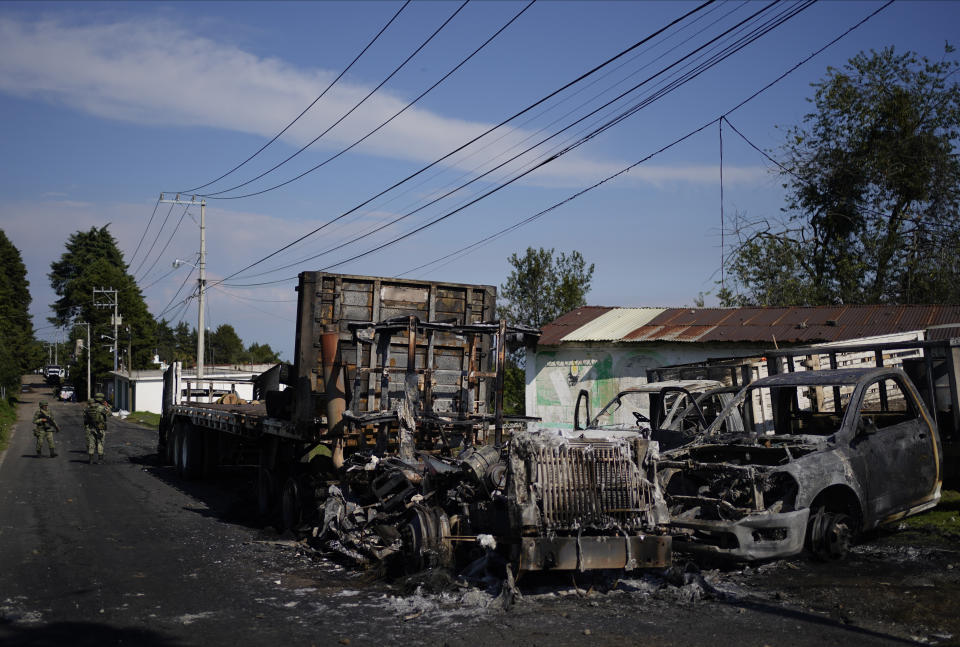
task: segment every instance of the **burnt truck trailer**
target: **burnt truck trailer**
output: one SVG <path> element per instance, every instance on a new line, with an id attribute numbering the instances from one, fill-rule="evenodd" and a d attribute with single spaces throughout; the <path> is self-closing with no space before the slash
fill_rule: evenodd
<path id="1" fill-rule="evenodd" d="M 534 420 L 503 415 L 503 378 L 507 347 L 534 344 L 540 332 L 496 321 L 495 287 L 305 271 L 299 276 L 295 364 L 277 367 L 257 378 L 255 404 L 212 404 L 192 402 L 185 395 L 209 392 L 203 384 L 186 384 L 173 368 L 167 375 L 158 451 L 185 479 L 209 476 L 222 464 L 256 465 L 258 514 L 275 525 L 305 532 L 315 544 L 361 564 L 389 562 L 411 570 L 436 566 L 458 567 L 494 557 L 521 570 L 661 567 L 670 563 L 671 539 L 666 531 L 667 515 L 655 476 L 657 444 L 609 432 L 584 434 L 532 428 Z"/>

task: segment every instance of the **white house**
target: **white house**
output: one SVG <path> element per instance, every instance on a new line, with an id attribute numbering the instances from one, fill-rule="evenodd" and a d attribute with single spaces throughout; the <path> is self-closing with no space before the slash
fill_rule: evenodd
<path id="1" fill-rule="evenodd" d="M 665 366 L 703 362 L 714 358 L 758 357 L 767 349 L 827 343 L 842 345 L 891 341 L 924 340 L 928 328 L 960 323 L 960 305 L 926 306 L 831 306 L 758 308 L 630 308 L 585 306 L 567 313 L 543 327 L 537 350 L 527 350 L 525 403 L 527 415 L 539 417 L 550 426 L 571 427 L 577 396 L 581 389 L 587 390 L 593 403 L 601 406 L 625 388 L 647 383 L 647 370 Z"/>
<path id="2" fill-rule="evenodd" d="M 190 399 L 197 402 L 213 402 L 226 393 L 234 392 L 241 398 L 249 400 L 253 397 L 253 378 L 274 366 L 274 364 L 256 364 L 258 365 L 214 366 L 206 366 L 203 380 L 197 382 L 195 369 L 184 369 L 180 372 L 181 396 L 184 400 Z M 111 372 L 114 382 L 107 385 L 108 391 L 115 382 L 117 386 L 116 398 L 111 392 L 107 394 L 115 409 L 161 413 L 163 388 L 163 370 L 134 370 L 128 375 L 126 371 Z"/>

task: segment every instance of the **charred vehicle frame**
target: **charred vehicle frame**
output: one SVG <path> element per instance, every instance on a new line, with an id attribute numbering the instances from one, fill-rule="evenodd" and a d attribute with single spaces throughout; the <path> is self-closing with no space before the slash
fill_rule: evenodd
<path id="1" fill-rule="evenodd" d="M 747 560 L 784 557 L 800 553 L 805 545 L 820 558 L 843 558 L 852 539 L 861 532 L 937 505 L 941 493 L 941 447 L 937 429 L 911 381 L 901 369 L 869 368 L 808 371 L 771 375 L 747 385 L 695 443 L 664 453 L 658 474 L 676 531 L 674 547 Z M 742 420 L 744 426 L 738 431 L 730 420 Z"/>

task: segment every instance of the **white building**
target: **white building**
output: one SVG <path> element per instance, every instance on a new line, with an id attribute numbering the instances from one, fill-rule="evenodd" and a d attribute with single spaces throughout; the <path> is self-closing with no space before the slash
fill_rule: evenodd
<path id="1" fill-rule="evenodd" d="M 180 387 L 182 400 L 190 399 L 196 402 L 214 402 L 226 393 L 235 392 L 241 399 L 250 400 L 253 396 L 253 378 L 274 366 L 274 364 L 236 366 L 205 366 L 204 380 L 197 382 L 195 369 L 185 369 L 180 372 Z M 126 371 L 110 372 L 114 380 L 107 388 L 117 383 L 117 392 L 116 397 L 111 393 L 106 394 L 116 409 L 161 413 L 163 389 L 163 370 L 134 370 L 128 375 Z"/>
<path id="2" fill-rule="evenodd" d="M 539 417 L 550 426 L 571 427 L 576 399 L 581 389 L 587 390 L 594 405 L 600 407 L 624 389 L 647 382 L 647 370 L 659 367 L 700 362 L 716 358 L 759 357 L 768 349 L 828 343 L 841 345 L 926 339 L 926 329 L 960 322 L 960 306 L 830 306 L 762 308 L 625 308 L 585 306 L 567 313 L 543 327 L 537 350 L 527 350 L 525 403 L 527 415 Z"/>

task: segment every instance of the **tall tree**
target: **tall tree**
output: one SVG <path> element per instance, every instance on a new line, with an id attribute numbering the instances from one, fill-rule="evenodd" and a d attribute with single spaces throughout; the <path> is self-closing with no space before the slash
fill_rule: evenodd
<path id="1" fill-rule="evenodd" d="M 559 316 L 586 303 L 585 298 L 589 291 L 595 264 L 587 265 L 582 255 L 577 251 L 555 257 L 553 249 L 528 247 L 524 256 L 513 254 L 507 259 L 512 269 L 505 283 L 500 286 L 500 315 L 511 323 L 540 328 Z M 524 400 L 524 355 L 518 352 L 510 355 L 507 364 L 504 385 L 504 410 L 510 414 L 523 414 L 525 409 Z"/>
<path id="2" fill-rule="evenodd" d="M 594 264 L 587 265 L 579 251 L 573 251 L 569 256 L 564 253 L 555 258 L 553 249 L 528 247 L 524 256 L 518 256 L 515 252 L 507 260 L 513 268 L 505 283 L 500 286 L 500 315 L 514 323 L 539 328 L 568 311 L 585 304 L 585 297 L 589 290 L 594 270 Z"/>
<path id="3" fill-rule="evenodd" d="M 244 352 L 244 347 L 242 341 L 231 324 L 221 324 L 209 335 L 208 342 L 211 353 L 211 360 L 226 364 L 236 363 L 242 361 Z"/>
<path id="4" fill-rule="evenodd" d="M 20 252 L 7 237 L 4 231 L 0 229 L 0 386 L 8 393 L 17 393 L 21 375 L 31 369 L 36 368 L 35 346 L 33 342 L 33 329 L 29 314 L 29 307 L 31 300 L 25 268 Z"/>
<path id="5" fill-rule="evenodd" d="M 815 84 L 814 110 L 804 117 L 803 123 L 787 130 L 784 172 L 788 191 L 787 218 L 777 223 L 740 221 L 740 242 L 727 267 L 738 285 L 737 291 L 722 296 L 728 303 L 789 304 L 960 302 L 960 162 L 956 150 L 960 127 L 960 85 L 952 79 L 960 64 L 948 56 L 955 50 L 947 45 L 945 57 L 935 62 L 911 52 L 899 55 L 892 47 L 856 55 L 842 69 L 828 68 L 825 79 Z"/>
<path id="6" fill-rule="evenodd" d="M 110 320 L 114 309 L 94 306 L 93 288 L 111 288 L 117 290 L 118 311 L 122 318 L 122 325 L 118 331 L 118 345 L 124 348 L 128 336 L 132 339 L 133 355 L 132 368 L 143 368 L 151 366 L 155 344 L 155 323 L 149 313 L 141 292 L 134 279 L 126 270 L 121 253 L 107 225 L 100 228 L 93 227 L 88 231 L 78 231 L 71 235 L 59 260 L 52 263 L 49 275 L 52 287 L 59 298 L 52 306 L 54 314 L 50 319 L 51 323 L 64 326 L 80 321 L 90 322 L 92 339 L 91 362 L 94 375 L 100 377 L 113 368 L 112 354 L 103 342 L 111 340 L 103 338 L 113 336 L 115 330 Z M 86 327 L 74 327 L 70 337 L 86 336 Z M 85 370 L 73 374 L 83 375 Z M 84 363 L 84 358 L 76 358 Z"/>

